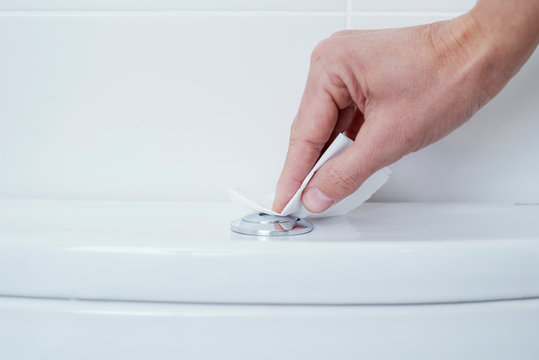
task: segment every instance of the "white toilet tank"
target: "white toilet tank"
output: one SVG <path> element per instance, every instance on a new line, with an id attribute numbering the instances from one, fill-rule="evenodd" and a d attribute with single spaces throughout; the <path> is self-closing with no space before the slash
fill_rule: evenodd
<path id="1" fill-rule="evenodd" d="M 246 213 L 234 204 L 215 202 L 149 202 L 5 200 L 0 201 L 0 354 L 7 359 L 179 359 L 295 359 L 362 358 L 391 359 L 407 357 L 417 359 L 536 359 L 539 349 L 539 206 L 533 204 L 427 203 L 369 203 L 345 217 L 313 220 L 314 230 L 308 234 L 270 239 L 236 234 L 229 230 L 230 221 Z"/>

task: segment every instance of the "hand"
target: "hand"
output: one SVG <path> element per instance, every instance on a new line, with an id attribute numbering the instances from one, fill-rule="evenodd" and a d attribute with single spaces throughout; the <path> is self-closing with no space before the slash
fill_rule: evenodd
<path id="1" fill-rule="evenodd" d="M 531 54 L 537 45 L 538 33 L 536 25 L 526 42 L 508 55 L 509 48 L 515 44 L 507 39 L 507 48 L 503 48 L 504 41 L 489 35 L 485 37 L 485 24 L 476 19 L 478 15 L 472 12 L 453 20 L 409 28 L 374 31 L 343 31 L 320 43 L 312 53 L 310 71 L 299 110 L 292 126 L 288 154 L 277 188 L 273 209 L 279 213 L 296 191 L 326 146 L 341 131 L 356 142 L 342 154 L 331 159 L 318 170 L 304 191 L 302 197 L 303 204 L 310 212 L 320 212 L 352 193 L 374 172 L 438 140 L 468 120 L 476 111 L 497 94 Z"/>

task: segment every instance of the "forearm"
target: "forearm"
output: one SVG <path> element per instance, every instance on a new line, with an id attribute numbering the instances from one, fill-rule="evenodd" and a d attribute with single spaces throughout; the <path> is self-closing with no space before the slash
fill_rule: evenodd
<path id="1" fill-rule="evenodd" d="M 477 46 L 485 48 L 481 55 L 483 57 L 482 66 L 486 76 L 490 77 L 493 95 L 500 91 L 503 87 L 515 74 L 532 54 L 539 43 L 539 0 L 479 0 L 476 5 L 465 17 L 477 33 L 482 44 Z"/>
<path id="2" fill-rule="evenodd" d="M 537 46 L 539 39 L 539 0 L 479 0 L 476 5 L 470 12 L 480 30 L 486 38 L 497 41 L 502 46 L 519 53 L 525 53 Z"/>

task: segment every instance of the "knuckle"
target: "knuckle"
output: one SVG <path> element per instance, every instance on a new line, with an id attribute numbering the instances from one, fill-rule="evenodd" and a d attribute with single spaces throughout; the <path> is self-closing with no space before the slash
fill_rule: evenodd
<path id="1" fill-rule="evenodd" d="M 418 138 L 414 134 L 413 128 L 409 125 L 413 123 L 408 118 L 405 114 L 399 121 L 391 121 L 384 124 L 381 128 L 384 131 L 378 131 L 376 138 L 379 146 L 378 148 L 384 150 L 383 153 L 402 153 L 400 152 L 408 153 L 414 151 L 418 146 Z"/>
<path id="2" fill-rule="evenodd" d="M 320 42 L 314 49 L 311 55 L 311 64 L 314 64 L 322 62 L 328 62 L 337 61 L 346 58 L 346 55 L 348 47 L 346 43 L 346 40 L 341 37 L 330 37 Z"/>
<path id="3" fill-rule="evenodd" d="M 331 38 L 322 41 L 318 43 L 312 52 L 311 57 L 311 64 L 314 64 L 320 62 L 321 60 L 326 58 L 326 57 L 330 52 L 331 46 L 332 46 L 331 42 Z"/>
<path id="4" fill-rule="evenodd" d="M 352 30 L 340 30 L 331 35 L 331 39 L 332 38 L 338 37 L 345 36 L 349 35 L 355 32 Z"/>
<path id="5" fill-rule="evenodd" d="M 346 39 L 342 37 L 335 38 L 329 38 L 319 43 L 313 51 L 311 57 L 310 64 L 312 73 L 317 75 L 318 81 L 323 83 L 330 88 L 333 95 L 342 95 L 338 98 L 343 98 L 347 100 L 349 97 L 349 89 L 343 84 L 352 84 L 356 82 L 351 67 L 352 66 L 351 59 L 352 59 L 350 45 Z M 335 90 L 341 90 L 341 93 L 335 94 Z"/>
<path id="6" fill-rule="evenodd" d="M 290 127 L 290 129 L 289 134 L 290 132 L 289 144 L 291 144 L 297 139 L 298 135 L 298 131 L 297 118 L 295 118 Z"/>
<path id="7" fill-rule="evenodd" d="M 399 144 L 397 151 L 404 153 L 409 153 L 414 152 L 418 150 L 423 147 L 423 141 L 422 137 L 418 136 L 420 126 L 420 122 L 416 119 L 412 119 L 406 122 L 408 124 L 414 124 L 414 126 L 406 126 L 406 127 L 402 124 L 394 126 L 398 129 L 395 132 L 396 135 L 394 139 L 390 139 L 396 144 Z"/>
<path id="8" fill-rule="evenodd" d="M 319 131 L 315 128 L 309 126 L 309 124 L 299 122 L 295 120 L 290 130 L 289 147 L 292 148 L 296 147 L 301 148 L 307 149 L 310 151 L 319 152 L 325 144 L 326 141 L 324 132 Z"/>
<path id="9" fill-rule="evenodd" d="M 301 129 L 300 124 L 299 126 L 295 120 L 290 130 L 289 145 L 291 147 L 298 146 L 296 145 L 300 144 L 304 136 L 303 132 Z"/>
<path id="10" fill-rule="evenodd" d="M 289 146 L 294 146 L 299 144 L 304 138 L 306 134 L 305 133 L 304 126 L 300 121 L 299 122 L 297 117 L 296 117 L 293 122 L 290 128 Z"/>
<path id="11" fill-rule="evenodd" d="M 388 165 L 396 161 L 406 154 L 410 152 L 406 150 L 409 146 L 408 144 L 404 145 L 402 141 L 415 141 L 415 139 L 406 136 L 398 126 L 390 123 L 380 127 L 380 129 L 372 134 L 371 138 L 366 142 L 363 152 L 361 167 L 361 173 L 365 175 L 365 179 L 383 167 Z"/>
<path id="12" fill-rule="evenodd" d="M 366 180 L 369 176 L 373 174 L 384 166 L 389 165 L 392 161 L 388 155 L 384 154 L 377 154 L 377 156 L 373 154 L 366 156 L 365 162 L 362 168 L 362 173 L 365 174 L 362 181 Z"/>
<path id="13" fill-rule="evenodd" d="M 403 133 L 402 139 L 404 150 L 404 151 L 409 152 L 414 152 L 418 150 L 422 147 L 421 143 L 418 140 L 413 134 L 407 133 Z"/>
<path id="14" fill-rule="evenodd" d="M 329 167 L 327 170 L 327 174 L 329 181 L 329 185 L 332 189 L 340 194 L 348 194 L 352 192 L 358 188 L 360 184 L 358 176 L 352 173 L 344 171 L 334 167 Z"/>

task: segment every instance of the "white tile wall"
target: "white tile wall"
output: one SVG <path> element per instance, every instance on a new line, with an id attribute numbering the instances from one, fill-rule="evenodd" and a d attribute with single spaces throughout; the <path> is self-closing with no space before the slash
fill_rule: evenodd
<path id="1" fill-rule="evenodd" d="M 230 186 L 244 185 L 264 191 L 273 187 L 285 155 L 289 127 L 297 108 L 308 69 L 310 52 L 318 41 L 345 26 L 344 16 L 275 17 L 271 16 L 112 16 L 0 16 L 0 47 L 4 55 L 0 59 L 0 196 L 55 196 L 174 199 L 224 199 Z"/>
<path id="2" fill-rule="evenodd" d="M 446 7 L 436 7 L 433 2 L 355 2 L 344 11 L 343 1 L 165 1 L 117 1 L 103 2 L 47 0 L 19 1 L 3 0 L 0 7 L 0 36 L 0 197 L 74 197 L 91 198 L 195 200 L 226 199 L 226 190 L 232 186 L 244 186 L 260 192 L 271 189 L 277 179 L 286 151 L 289 128 L 299 102 L 308 68 L 310 52 L 318 41 L 343 28 L 382 28 L 413 25 L 449 18 L 465 8 L 454 5 L 465 2 L 435 2 Z M 539 201 L 539 152 L 537 110 L 539 61 L 536 54 L 502 93 L 470 122 L 439 143 L 405 158 L 393 167 L 394 173 L 389 183 L 374 198 L 378 200 L 478 200 Z M 87 8 L 100 11 L 62 11 Z M 36 11 L 40 8 L 59 11 Z M 105 9 L 136 11 L 109 11 Z"/>
<path id="3" fill-rule="evenodd" d="M 297 10 L 326 11 L 345 11 L 346 0 L 234 0 L 44 0 L 3 0 L 0 4 L 0 9 L 17 10 L 40 10 L 44 9 L 55 10 L 113 10 L 117 9 L 128 10 L 139 10 L 143 9 L 160 10 Z"/>
<path id="4" fill-rule="evenodd" d="M 434 15 L 430 13 L 393 13 L 389 14 L 383 13 L 378 13 L 374 14 L 370 13 L 359 13 L 352 15 L 350 24 L 352 29 L 373 29 L 394 28 L 411 26 L 430 23 L 443 20 L 447 20 L 459 15 L 459 13 L 445 13 L 441 12 Z"/>
<path id="5" fill-rule="evenodd" d="M 463 12 L 472 8 L 475 4 L 477 0 L 393 0 L 381 0 L 377 1 L 359 0 L 352 0 L 352 11 L 382 12 L 386 11 L 395 12 L 440 12 L 444 11 L 453 12 Z"/>

